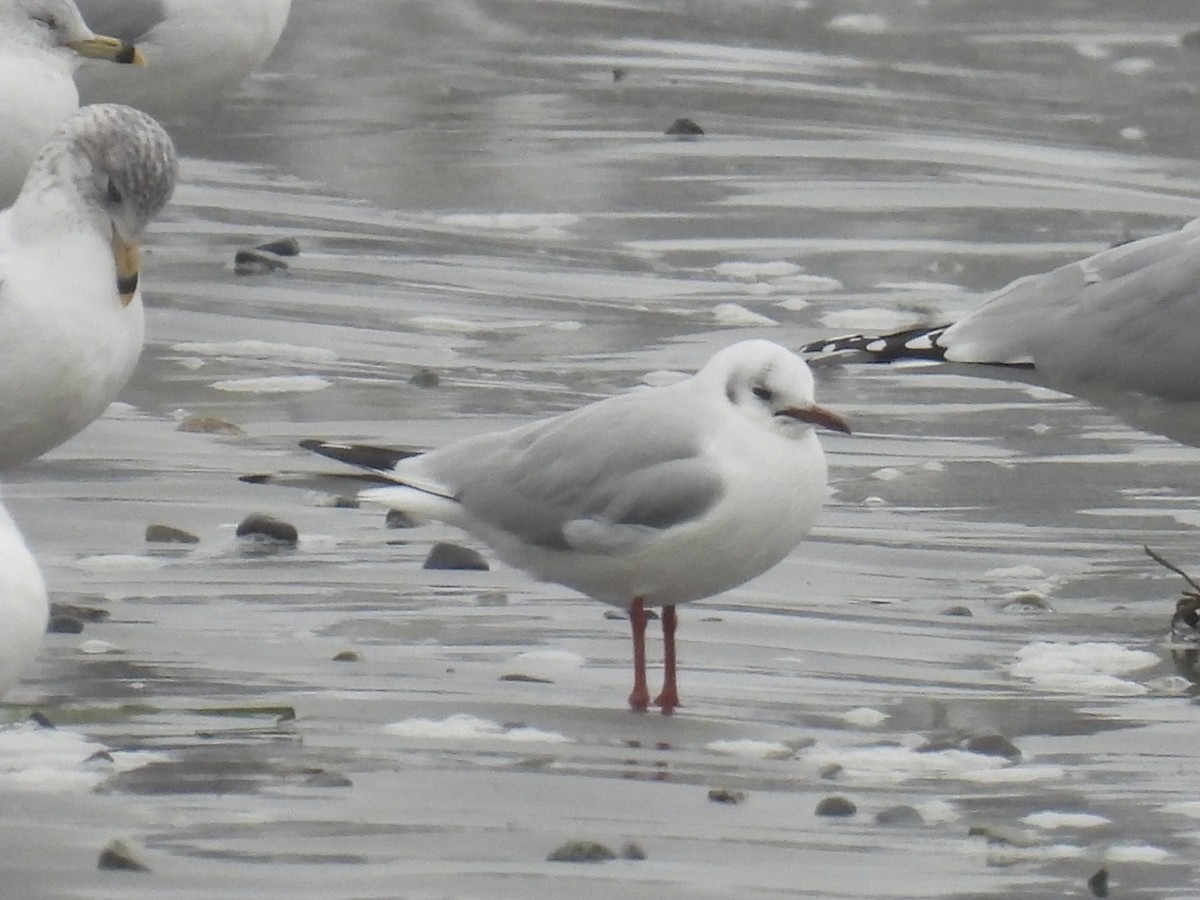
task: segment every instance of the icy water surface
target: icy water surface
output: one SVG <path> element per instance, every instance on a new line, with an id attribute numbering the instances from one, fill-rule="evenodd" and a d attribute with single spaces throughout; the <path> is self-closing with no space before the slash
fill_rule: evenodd
<path id="1" fill-rule="evenodd" d="M 1189 898 L 1197 895 L 1196 713 L 1190 660 L 1174 660 L 1163 639 L 1182 581 L 1142 555 L 1146 543 L 1198 573 L 1196 451 L 1133 431 L 1081 401 L 1018 385 L 879 369 L 822 372 L 821 401 L 851 418 L 856 434 L 825 436 L 835 492 L 812 539 L 760 580 L 681 611 L 681 712 L 672 719 L 628 713 L 628 628 L 599 605 L 496 564 L 490 572 L 428 572 L 420 565 L 433 541 L 460 538 L 451 529 L 387 530 L 378 510 L 338 508 L 322 493 L 239 483 L 244 473 L 333 469 L 295 446 L 305 436 L 429 445 L 568 408 L 701 363 L 716 347 L 754 335 L 796 346 L 821 335 L 951 317 L 1004 283 L 1121 240 L 1175 227 L 1200 212 L 1197 115 L 1200 57 L 1180 40 L 1196 25 L 1192 2 L 671 2 L 297 2 L 274 60 L 212 119 L 175 125 L 185 179 L 147 249 L 148 347 L 122 402 L 75 440 L 9 478 L 5 497 L 41 561 L 55 600 L 108 610 L 79 635 L 52 635 L 35 669 L 0 710 L 12 722 L 36 707 L 61 726 L 56 732 L 0 729 L 0 896 L 15 899 L 588 897 L 1041 898 L 1093 895 L 1087 880 L 1105 868 L 1112 897 Z M 302 536 L 295 551 L 255 555 L 234 540 L 236 522 L 258 510 L 293 522 Z M 239 278 L 231 265 L 237 248 L 289 235 L 303 248 L 285 273 Z M 591 864 L 546 861 L 567 840 L 636 845 L 646 857 Z M 97 872 L 100 849 L 123 839 L 153 872 Z M 183 415 L 219 416 L 243 429 L 236 437 L 178 431 Z M 199 544 L 165 549 L 142 540 L 150 523 L 182 526 Z M 818 802 L 835 794 L 853 801 L 853 816 L 817 816 Z M 707 132 L 691 140 L 662 134 L 685 115 Z M 424 367 L 441 377 L 435 388 L 411 382 Z"/>

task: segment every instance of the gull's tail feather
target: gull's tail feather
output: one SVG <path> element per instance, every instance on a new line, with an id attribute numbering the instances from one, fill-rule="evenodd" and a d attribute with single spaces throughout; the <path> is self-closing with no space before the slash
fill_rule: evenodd
<path id="1" fill-rule="evenodd" d="M 373 472 L 384 473 L 391 472 L 400 461 L 421 455 L 421 451 L 365 445 L 351 444 L 313 439 L 305 439 L 300 442 L 301 447 L 323 456 Z"/>
<path id="2" fill-rule="evenodd" d="M 848 362 L 885 363 L 901 360 L 920 360 L 940 362 L 945 360 L 945 348 L 940 345 L 939 340 L 949 325 L 931 327 L 916 327 L 880 336 L 854 335 L 815 341 L 800 348 L 802 353 L 818 354 L 823 358 Z"/>

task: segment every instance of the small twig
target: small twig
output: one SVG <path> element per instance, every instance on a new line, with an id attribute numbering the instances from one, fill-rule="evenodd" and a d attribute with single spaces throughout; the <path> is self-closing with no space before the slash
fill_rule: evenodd
<path id="1" fill-rule="evenodd" d="M 1200 594 L 1200 584 L 1195 581 L 1182 569 L 1166 559 L 1147 545 L 1144 545 L 1143 549 L 1147 555 L 1157 562 L 1171 571 L 1181 576 L 1196 593 Z"/>

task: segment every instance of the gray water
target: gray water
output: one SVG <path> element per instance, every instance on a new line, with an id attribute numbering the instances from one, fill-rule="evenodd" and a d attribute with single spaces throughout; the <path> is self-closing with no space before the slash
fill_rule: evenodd
<path id="1" fill-rule="evenodd" d="M 60 724 L 58 743 L 112 748 L 115 761 L 79 766 L 70 745 L 60 775 L 0 777 L 0 895 L 7 899 L 656 897 L 970 898 L 1091 896 L 1086 880 L 1104 866 L 1116 897 L 1194 898 L 1200 810 L 1190 793 L 1199 753 L 1191 682 L 1162 641 L 1183 582 L 1144 556 L 1143 543 L 1199 574 L 1196 450 L 1133 431 L 1082 401 L 1014 384 L 880 369 L 823 371 L 819 399 L 853 420 L 854 436 L 826 435 L 834 493 L 812 538 L 763 578 L 681 611 L 681 711 L 673 718 L 628 713 L 629 627 L 595 603 L 497 564 L 488 572 L 429 572 L 420 565 L 434 540 L 462 540 L 452 529 L 386 530 L 379 510 L 335 508 L 323 493 L 238 482 L 240 474 L 333 469 L 295 446 L 305 436 L 429 446 L 566 409 L 636 385 L 656 370 L 695 368 L 717 347 L 753 335 L 795 346 L 823 335 L 951 317 L 1010 280 L 1200 214 L 1199 55 L 1179 43 L 1197 25 L 1192 2 L 901 2 L 415 2 L 299 0 L 274 59 L 213 116 L 172 127 L 186 160 L 177 197 L 147 243 L 147 351 L 119 406 L 71 442 L 10 477 L 4 496 L 41 562 L 54 599 L 110 611 L 80 635 L 51 635 L 35 668 L 0 710 L 12 722 L 35 707 Z M 255 510 L 295 523 L 302 539 L 292 552 L 248 554 L 232 533 Z M 290 235 L 303 247 L 285 273 L 235 276 L 236 249 Z M 571 839 L 639 845 L 647 859 L 590 864 L 545 861 Z M 97 872 L 100 848 L 121 838 L 153 872 Z M 194 547 L 160 549 L 142 540 L 149 523 L 178 525 L 201 537 Z M 238 437 L 179 432 L 182 415 L 220 416 L 244 430 Z M 1018 747 L 1018 762 L 961 750 L 963 740 L 997 733 Z M 881 825 L 875 814 L 901 804 L 917 808 L 924 824 Z M 816 816 L 817 802 L 836 793 L 858 806 L 848 818 Z M 688 141 L 662 133 L 683 115 L 707 132 Z M 740 804 L 710 802 L 712 788 L 743 792 Z M 409 383 L 424 366 L 441 376 L 437 388 Z"/>

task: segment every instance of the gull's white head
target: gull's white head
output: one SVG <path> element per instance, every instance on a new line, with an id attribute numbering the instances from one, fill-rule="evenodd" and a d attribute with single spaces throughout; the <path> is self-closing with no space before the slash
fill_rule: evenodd
<path id="1" fill-rule="evenodd" d="M 118 39 L 94 33 L 88 26 L 73 0 L 8 0 L 0 4 L 0 37 L 21 44 L 38 47 L 62 54 L 72 66 L 86 58 L 100 59 L 121 63 L 145 65 L 145 59 L 135 47 Z"/>
<path id="2" fill-rule="evenodd" d="M 39 196 L 50 190 L 69 196 L 72 206 L 105 237 L 111 239 L 117 273 L 117 288 L 123 304 L 129 303 L 137 289 L 139 266 L 138 240 L 149 222 L 161 211 L 173 192 L 178 172 L 177 155 L 169 135 L 154 119 L 139 110 L 116 104 L 97 104 L 84 107 L 68 118 L 35 159 L 17 202 L 39 203 Z"/>
<path id="3" fill-rule="evenodd" d="M 851 430 L 841 416 L 816 404 L 814 396 L 814 380 L 808 365 L 799 356 L 782 346 L 766 340 L 747 340 L 732 345 L 716 353 L 695 377 L 712 383 L 738 412 L 754 422 L 784 433 L 800 426 L 818 426 L 847 433 Z"/>

